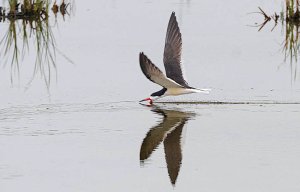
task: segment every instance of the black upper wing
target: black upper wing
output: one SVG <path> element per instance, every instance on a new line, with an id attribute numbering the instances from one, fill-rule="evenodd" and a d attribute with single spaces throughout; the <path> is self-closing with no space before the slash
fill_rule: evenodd
<path id="1" fill-rule="evenodd" d="M 163 59 L 166 72 L 166 76 L 181 85 L 185 87 L 189 87 L 187 82 L 184 80 L 181 65 L 181 60 L 182 40 L 180 30 L 177 22 L 176 17 L 174 12 L 172 12 L 169 22 L 166 35 L 164 53 L 164 57 Z"/>
<path id="2" fill-rule="evenodd" d="M 184 87 L 173 80 L 165 76 L 158 67 L 157 67 L 148 59 L 144 53 L 140 53 L 139 57 L 140 65 L 142 71 L 147 78 L 153 82 L 162 86 L 166 88 L 177 87 Z"/>

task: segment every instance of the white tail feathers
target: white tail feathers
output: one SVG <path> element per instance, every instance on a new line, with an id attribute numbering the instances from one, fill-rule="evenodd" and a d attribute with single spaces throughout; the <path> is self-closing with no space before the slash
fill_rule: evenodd
<path id="1" fill-rule="evenodd" d="M 212 89 L 197 89 L 195 90 L 199 93 L 202 93 L 209 94 L 211 90 Z"/>

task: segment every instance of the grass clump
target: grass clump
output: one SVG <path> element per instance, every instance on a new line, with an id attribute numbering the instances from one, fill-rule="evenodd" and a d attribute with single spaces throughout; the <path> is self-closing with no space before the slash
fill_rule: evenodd
<path id="1" fill-rule="evenodd" d="M 256 12 L 264 16 L 264 22 L 259 25 L 255 25 L 259 28 L 259 32 L 265 25 L 271 21 L 275 21 L 275 24 L 271 31 L 277 26 L 278 20 L 280 20 L 282 24 L 285 29 L 285 38 L 283 42 L 284 61 L 285 61 L 289 60 L 290 62 L 292 78 L 295 80 L 297 79 L 297 68 L 298 56 L 300 53 L 300 40 L 299 36 L 300 30 L 300 13 L 299 8 L 300 4 L 300 0 L 285 0 L 285 10 L 281 11 L 278 15 L 276 12 L 272 15 L 268 15 L 263 9 L 259 7 L 259 12 Z"/>
<path id="2" fill-rule="evenodd" d="M 32 19 L 40 19 L 38 18 L 46 19 L 48 16 L 49 0 L 24 0 L 23 3 L 22 3 L 17 0 L 9 0 L 9 11 L 6 16 L 5 14 L 4 16 L 9 19 L 25 19 L 23 18 Z"/>
<path id="3" fill-rule="evenodd" d="M 20 76 L 20 61 L 29 50 L 29 48 L 35 48 L 35 54 L 36 56 L 33 74 L 32 78 L 29 83 L 30 85 L 36 74 L 39 74 L 44 80 L 48 88 L 50 87 L 50 81 L 51 73 L 56 71 L 56 45 L 55 40 L 49 21 L 49 10 L 52 10 L 54 14 L 61 12 L 62 14 L 67 12 L 66 10 L 69 4 L 63 1 L 59 7 L 55 1 L 51 9 L 49 0 L 25 0 L 21 1 L 17 0 L 8 0 L 8 11 L 4 8 L 0 6 L 0 21 L 9 21 L 9 27 L 0 42 L 0 55 L 4 64 L 9 63 L 6 61 L 10 61 L 11 71 L 11 82 L 13 83 L 14 76 Z M 57 5 L 57 11 L 54 10 Z M 32 42 L 32 46 L 28 45 Z"/>
<path id="4" fill-rule="evenodd" d="M 285 15 L 287 21 L 297 22 L 298 21 L 299 23 L 300 19 L 299 4 L 299 0 L 286 0 L 286 12 L 285 10 L 286 15 L 286 17 Z"/>

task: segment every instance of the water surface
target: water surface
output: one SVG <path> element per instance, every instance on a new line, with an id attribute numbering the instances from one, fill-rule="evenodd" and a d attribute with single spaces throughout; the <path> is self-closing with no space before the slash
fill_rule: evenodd
<path id="1" fill-rule="evenodd" d="M 283 47 L 285 36 L 284 26 L 280 24 L 272 30 L 273 26 L 270 22 L 258 33 L 258 28 L 249 26 L 263 21 L 263 16 L 254 13 L 259 5 L 268 13 L 283 10 L 282 1 L 229 1 L 223 2 L 182 0 L 174 1 L 73 1 L 73 11 L 68 15 L 50 15 L 49 24 L 55 43 L 55 67 L 48 65 L 51 73 L 36 72 L 35 38 L 29 38 L 29 47 L 19 62 L 19 74 L 11 64 L 8 56 L 4 56 L 1 48 L 0 75 L 0 184 L 0 189 L 5 192 L 30 191 L 87 191 L 272 191 L 299 191 L 300 131 L 300 89 L 298 63 L 285 58 Z M 136 102 L 161 88 L 146 79 L 139 68 L 138 55 L 141 50 L 158 66 L 163 70 L 162 60 L 165 34 L 169 17 L 172 11 L 176 13 L 183 39 L 183 62 L 187 79 L 191 86 L 212 89 L 209 95 L 197 94 L 165 99 L 151 107 L 141 105 Z M 0 34 L 4 37 L 10 25 L 9 21 L 1 23 Z M 23 39 L 22 35 L 18 32 L 18 38 Z M 45 73 L 49 81 L 45 81 Z"/>

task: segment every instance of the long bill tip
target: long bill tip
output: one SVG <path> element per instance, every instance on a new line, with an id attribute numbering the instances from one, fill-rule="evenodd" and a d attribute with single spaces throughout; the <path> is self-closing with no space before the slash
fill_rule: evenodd
<path id="1" fill-rule="evenodd" d="M 149 97 L 150 98 L 146 98 L 142 100 L 140 100 L 140 102 L 145 101 L 151 100 L 149 101 L 153 100 Z"/>
<path id="2" fill-rule="evenodd" d="M 151 98 L 149 97 L 150 98 L 145 98 L 145 99 L 138 101 L 140 102 L 149 101 L 150 104 L 154 103 L 153 102 Z"/>

